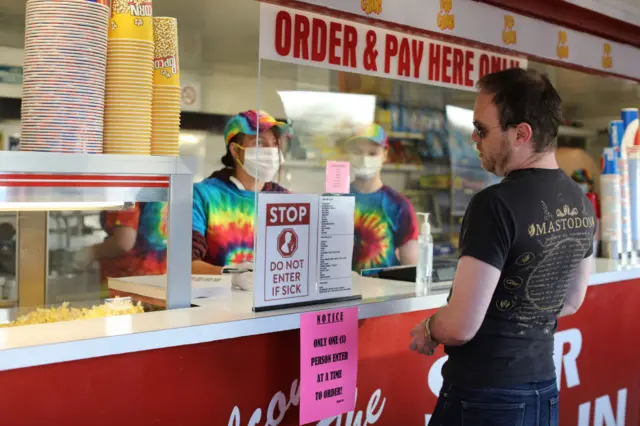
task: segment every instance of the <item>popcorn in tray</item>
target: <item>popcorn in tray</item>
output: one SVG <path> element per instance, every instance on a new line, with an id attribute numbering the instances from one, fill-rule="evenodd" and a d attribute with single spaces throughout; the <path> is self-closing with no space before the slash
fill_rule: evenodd
<path id="1" fill-rule="evenodd" d="M 64 302 L 60 307 L 44 308 L 39 308 L 25 315 L 19 317 L 14 321 L 7 324 L 1 324 L 0 328 L 7 327 L 11 327 L 68 321 L 83 319 L 88 319 L 130 314 L 143 313 L 144 311 L 141 303 L 133 304 L 130 298 L 116 298 L 107 300 L 102 305 L 94 306 L 89 309 L 85 308 L 80 309 L 69 307 L 69 302 Z"/>

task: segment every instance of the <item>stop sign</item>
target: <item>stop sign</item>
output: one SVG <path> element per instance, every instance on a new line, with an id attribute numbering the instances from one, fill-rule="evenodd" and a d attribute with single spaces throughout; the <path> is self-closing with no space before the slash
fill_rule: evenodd
<path id="1" fill-rule="evenodd" d="M 277 239 L 277 249 L 280 254 L 283 258 L 289 258 L 294 255 L 298 248 L 298 235 L 293 229 L 289 228 L 284 228 L 280 233 Z"/>

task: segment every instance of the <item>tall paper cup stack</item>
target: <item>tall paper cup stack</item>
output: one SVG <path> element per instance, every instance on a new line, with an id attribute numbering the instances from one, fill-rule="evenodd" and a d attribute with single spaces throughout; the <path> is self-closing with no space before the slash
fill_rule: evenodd
<path id="1" fill-rule="evenodd" d="M 104 152 L 111 154 L 150 154 L 152 85 L 153 79 L 153 41 L 152 2 L 148 0 L 112 0 L 111 16 L 109 31 L 104 123 Z"/>
<path id="2" fill-rule="evenodd" d="M 620 209 L 622 232 L 621 248 L 622 252 L 622 260 L 627 260 L 629 255 L 633 251 L 632 240 L 632 226 L 630 200 L 629 177 L 629 161 L 627 151 L 623 148 L 622 143 L 624 129 L 622 120 L 614 120 L 609 123 L 609 146 L 615 149 L 620 177 L 621 208 Z"/>
<path id="3" fill-rule="evenodd" d="M 638 217 L 640 210 L 640 147 L 633 146 L 628 149 L 628 161 L 629 183 L 630 201 L 631 223 L 631 230 L 633 245 L 633 250 L 637 251 L 640 246 L 640 217 Z"/>
<path id="4" fill-rule="evenodd" d="M 107 34 L 109 19 L 109 7 L 100 1 L 61 0 L 57 1 L 39 0 L 27 0 L 26 5 L 26 15 L 24 61 L 24 73 L 21 122 L 21 150 L 84 153 L 102 153 L 105 70 L 107 58 Z"/>
<path id="5" fill-rule="evenodd" d="M 153 84 L 152 126 L 151 153 L 157 155 L 177 156 L 180 127 L 180 105 L 181 95 L 178 44 L 178 33 L 177 22 L 175 18 L 157 17 L 153 19 L 154 37 Z"/>
<path id="6" fill-rule="evenodd" d="M 628 162 L 630 202 L 631 232 L 632 234 L 633 247 L 635 251 L 640 251 L 640 145 L 639 114 L 637 108 L 626 108 L 621 111 L 622 125 L 623 130 L 621 140 L 621 149 L 625 151 L 628 156 Z"/>
<path id="7" fill-rule="evenodd" d="M 600 178 L 601 200 L 601 240 L 603 251 L 603 256 L 609 258 L 619 260 L 622 253 L 622 234 L 621 211 L 621 193 L 620 176 L 618 170 L 617 154 L 614 148 L 604 148 L 602 159 L 602 173 Z"/>

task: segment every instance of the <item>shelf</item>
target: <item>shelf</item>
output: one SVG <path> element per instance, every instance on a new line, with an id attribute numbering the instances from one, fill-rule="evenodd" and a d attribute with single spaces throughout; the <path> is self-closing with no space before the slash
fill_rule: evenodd
<path id="1" fill-rule="evenodd" d="M 0 173 L 53 173 L 99 175 L 120 175 L 124 174 L 135 175 L 186 175 L 193 174 L 196 168 L 195 158 L 187 157 L 171 157 L 144 155 L 83 154 L 72 154 L 48 152 L 28 152 L 0 151 Z"/>
<path id="2" fill-rule="evenodd" d="M 415 132 L 400 132 L 392 131 L 387 133 L 389 139 L 404 139 L 423 140 L 425 139 L 425 135 L 421 133 Z"/>
<path id="3" fill-rule="evenodd" d="M 589 139 L 597 137 L 597 132 L 586 128 L 582 128 L 569 126 L 561 125 L 558 130 L 558 136 L 580 137 Z"/>
<path id="4" fill-rule="evenodd" d="M 22 152 L 0 151 L 0 209 L 5 210 L 100 210 L 127 202 L 157 202 L 168 201 L 170 191 L 177 179 L 183 184 L 191 185 L 192 176 L 195 169 L 195 158 L 130 155 L 84 154 L 72 154 L 41 152 Z M 25 203 L 40 203 L 35 208 Z"/>
<path id="5" fill-rule="evenodd" d="M 435 161 L 424 165 L 406 164 L 385 164 L 382 168 L 382 172 L 417 172 L 430 175 L 435 175 L 445 173 L 449 173 L 450 169 L 450 165 Z M 325 161 L 320 162 L 309 160 L 286 160 L 282 167 L 285 169 L 325 169 Z"/>
<path id="6" fill-rule="evenodd" d="M 423 196 L 432 195 L 435 193 L 445 192 L 449 192 L 451 188 L 423 188 L 425 189 L 417 190 L 409 190 L 401 191 L 402 194 L 407 197 Z"/>
<path id="7" fill-rule="evenodd" d="M 320 162 L 308 160 L 286 160 L 282 167 L 285 169 L 287 168 L 298 169 L 304 168 L 305 169 L 325 169 L 325 161 Z M 420 165 L 394 164 L 388 164 L 383 166 L 382 171 L 385 172 L 420 172 L 424 171 L 424 166 Z"/>
<path id="8" fill-rule="evenodd" d="M 423 165 L 403 164 L 388 164 L 383 166 L 382 171 L 395 171 L 416 172 L 422 172 L 426 169 Z"/>

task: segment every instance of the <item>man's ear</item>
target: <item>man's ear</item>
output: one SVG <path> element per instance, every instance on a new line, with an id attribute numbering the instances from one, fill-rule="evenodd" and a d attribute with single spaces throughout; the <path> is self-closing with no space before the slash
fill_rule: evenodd
<path id="1" fill-rule="evenodd" d="M 531 126 L 527 123 L 521 123 L 515 128 L 516 132 L 516 146 L 521 146 L 524 144 L 532 142 L 532 130 Z"/>

